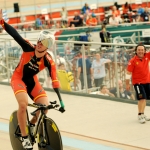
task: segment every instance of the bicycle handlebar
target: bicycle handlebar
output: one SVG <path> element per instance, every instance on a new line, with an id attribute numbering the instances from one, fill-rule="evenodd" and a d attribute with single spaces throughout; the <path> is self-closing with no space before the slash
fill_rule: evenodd
<path id="1" fill-rule="evenodd" d="M 60 109 L 55 109 L 59 107 L 59 104 L 58 106 L 57 101 L 50 102 L 50 105 L 46 106 L 47 105 L 32 103 L 34 104 L 28 104 L 28 106 L 32 107 L 37 108 L 35 111 L 31 112 L 31 115 L 35 116 L 37 111 L 39 110 L 43 110 L 54 109 L 61 112 L 61 113 L 65 112 L 65 109 L 62 107 L 58 108 Z"/>

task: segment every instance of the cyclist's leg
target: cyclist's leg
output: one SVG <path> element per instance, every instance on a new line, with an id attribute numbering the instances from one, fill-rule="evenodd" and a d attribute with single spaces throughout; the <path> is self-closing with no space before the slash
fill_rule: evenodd
<path id="1" fill-rule="evenodd" d="M 48 100 L 48 98 L 46 97 L 41 97 L 39 98 L 34 102 L 38 104 L 38 103 L 42 104 L 49 105 Z M 36 116 L 32 117 L 31 121 L 29 122 L 34 125 L 37 121 L 39 114 L 39 110 L 36 114 Z M 46 112 L 47 114 L 47 111 Z"/>
<path id="2" fill-rule="evenodd" d="M 11 85 L 15 94 L 19 107 L 17 112 L 17 116 L 20 129 L 22 138 L 22 145 L 24 149 L 28 149 L 29 150 L 33 149 L 32 145 L 30 141 L 26 132 L 26 111 L 28 103 L 28 99 L 26 90 L 26 86 L 24 82 L 20 79 L 16 77 L 16 78 L 13 77 L 11 81 Z"/>
<path id="3" fill-rule="evenodd" d="M 34 88 L 33 86 L 32 91 L 29 91 L 28 89 L 28 93 L 32 100 L 36 103 L 45 104 L 45 105 L 49 105 L 47 96 L 45 92 L 45 91 L 39 82 L 36 76 L 34 76 L 34 82 L 37 84 L 34 84 Z M 35 124 L 37 120 L 39 113 L 38 111 L 36 114 L 37 115 L 33 117 L 30 122 L 32 123 L 30 124 Z"/>
<path id="4" fill-rule="evenodd" d="M 26 86 L 22 80 L 20 79 L 15 79 L 11 81 L 11 85 L 13 89 L 14 93 L 18 103 L 18 108 L 17 115 L 19 126 L 21 131 L 21 135 L 23 136 L 26 136 L 27 135 L 26 130 L 26 110 L 28 103 L 28 99 L 26 91 Z"/>
<path id="5" fill-rule="evenodd" d="M 17 115 L 19 126 L 21 131 L 21 135 L 23 136 L 27 136 L 26 129 L 26 111 L 28 103 L 28 100 L 27 93 L 23 92 L 21 92 L 15 95 L 18 103 L 19 109 L 18 107 Z"/>

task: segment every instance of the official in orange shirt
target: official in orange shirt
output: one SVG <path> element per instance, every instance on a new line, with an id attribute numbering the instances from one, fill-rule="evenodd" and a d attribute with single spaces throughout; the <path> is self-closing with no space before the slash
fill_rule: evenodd
<path id="1" fill-rule="evenodd" d="M 89 15 L 89 19 L 87 19 L 86 24 L 88 26 L 96 26 L 97 25 L 97 21 L 95 17 L 94 19 L 91 15 Z"/>
<path id="2" fill-rule="evenodd" d="M 138 119 L 140 123 L 145 123 L 146 121 L 150 121 L 150 118 L 146 117 L 144 114 L 145 107 L 146 105 L 146 101 L 147 99 L 150 100 L 150 52 L 147 52 L 146 54 L 146 47 L 142 44 L 138 44 L 135 49 L 135 54 L 136 54 L 129 62 L 127 67 L 126 82 L 126 86 L 128 91 L 129 89 L 129 83 L 131 75 L 132 77 L 132 83 L 134 87 L 136 94 L 138 102 Z"/>

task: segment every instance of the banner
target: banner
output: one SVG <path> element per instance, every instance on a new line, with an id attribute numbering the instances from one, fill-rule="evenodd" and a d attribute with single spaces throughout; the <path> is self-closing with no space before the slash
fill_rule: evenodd
<path id="1" fill-rule="evenodd" d="M 142 37 L 150 37 L 150 29 L 145 29 L 143 30 L 142 31 Z"/>
<path id="2" fill-rule="evenodd" d="M 135 3 L 138 4 L 142 4 L 142 0 L 135 0 Z"/>

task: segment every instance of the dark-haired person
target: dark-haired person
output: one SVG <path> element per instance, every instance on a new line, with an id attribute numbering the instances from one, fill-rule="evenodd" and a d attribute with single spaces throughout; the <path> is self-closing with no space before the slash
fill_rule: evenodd
<path id="1" fill-rule="evenodd" d="M 60 95 L 59 89 L 60 85 L 56 75 L 56 67 L 54 62 L 51 56 L 47 52 L 48 49 L 53 47 L 55 41 L 55 37 L 54 36 L 51 32 L 47 31 L 41 31 L 38 38 L 37 43 L 37 45 L 33 45 L 20 36 L 20 34 L 11 26 L 4 21 L 2 17 L 2 10 L 0 10 L 0 24 L 7 33 L 14 38 L 14 39 L 22 48 L 23 52 L 21 56 L 20 61 L 15 70 L 12 76 L 11 81 L 11 85 L 18 103 L 18 107 L 17 116 L 19 125 L 21 132 L 22 141 L 22 145 L 24 149 L 29 150 L 33 149 L 32 145 L 28 137 L 28 133 L 26 133 L 26 111 L 28 103 L 28 94 L 32 100 L 36 103 L 40 103 L 45 105 L 49 105 L 48 99 L 45 91 L 40 84 L 36 75 L 42 70 L 46 67 L 49 71 L 49 75 L 51 78 L 53 87 L 59 98 L 62 112 L 63 112 L 64 108 L 64 105 Z M 38 114 L 37 114 L 32 118 L 31 123 L 33 127 L 38 118 Z"/>
<path id="2" fill-rule="evenodd" d="M 96 93 L 99 95 L 108 96 L 115 97 L 114 94 L 110 93 L 110 92 L 107 87 L 107 86 L 102 84 L 100 87 L 100 90 Z"/>
<path id="3" fill-rule="evenodd" d="M 146 104 L 146 100 L 149 99 L 150 99 L 150 52 L 146 52 L 146 47 L 142 44 L 138 44 L 135 49 L 135 56 L 128 62 L 126 78 L 126 87 L 128 91 L 130 88 L 129 81 L 130 83 L 131 75 L 132 77 L 132 83 L 134 87 L 136 94 L 138 102 L 138 118 L 140 123 L 145 123 L 146 121 L 150 121 L 150 118 L 146 117 L 144 113 Z"/>
<path id="4" fill-rule="evenodd" d="M 100 30 L 99 34 L 101 41 L 101 42 L 106 43 L 110 43 L 110 36 L 111 36 L 110 32 L 106 30 L 106 25 L 103 24 L 101 28 L 101 32 Z M 101 47 L 110 47 L 106 45 L 105 45 L 101 45 Z"/>

